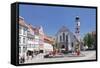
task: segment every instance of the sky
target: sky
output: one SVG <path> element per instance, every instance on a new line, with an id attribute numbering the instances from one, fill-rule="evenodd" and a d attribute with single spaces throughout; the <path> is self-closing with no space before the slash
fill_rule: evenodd
<path id="1" fill-rule="evenodd" d="M 32 24 L 34 26 L 42 26 L 45 34 L 52 36 L 54 36 L 62 26 L 66 26 L 71 32 L 75 33 L 75 17 L 78 16 L 80 17 L 80 34 L 83 38 L 84 34 L 85 34 L 89 32 L 94 31 L 96 27 L 96 9 L 92 8 L 93 9 L 89 8 L 85 8 L 71 7 L 64 7 L 50 6 L 46 6 L 34 5 L 20 4 L 19 7 L 19 15 L 23 17 L 27 25 L 28 24 Z"/>

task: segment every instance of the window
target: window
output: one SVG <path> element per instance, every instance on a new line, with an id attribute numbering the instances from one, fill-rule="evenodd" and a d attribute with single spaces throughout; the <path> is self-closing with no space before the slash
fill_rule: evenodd
<path id="1" fill-rule="evenodd" d="M 65 42 L 65 33 L 63 33 L 63 42 Z"/>
<path id="2" fill-rule="evenodd" d="M 21 43 L 21 37 L 19 37 L 19 43 Z"/>
<path id="3" fill-rule="evenodd" d="M 23 43 L 25 43 L 25 38 L 23 38 Z"/>
<path id="4" fill-rule="evenodd" d="M 26 35 L 26 33 L 27 29 L 25 27 L 23 30 L 23 34 Z"/>
<path id="5" fill-rule="evenodd" d="M 66 42 L 68 42 L 68 35 L 66 35 Z"/>
<path id="6" fill-rule="evenodd" d="M 40 50 L 39 53 L 43 53 L 43 50 Z"/>
<path id="7" fill-rule="evenodd" d="M 25 27 L 23 30 L 23 35 L 25 35 Z"/>
<path id="8" fill-rule="evenodd" d="M 21 34 L 21 26 L 19 26 L 19 34 Z"/>
<path id="9" fill-rule="evenodd" d="M 19 53 L 21 53 L 21 47 L 19 47 Z"/>
<path id="10" fill-rule="evenodd" d="M 72 48 L 73 46 L 73 41 L 72 43 Z"/>
<path id="11" fill-rule="evenodd" d="M 33 48 L 35 48 L 35 45 L 33 43 Z"/>
<path id="12" fill-rule="evenodd" d="M 24 52 L 28 49 L 26 47 L 23 47 L 23 52 Z"/>
<path id="13" fill-rule="evenodd" d="M 62 40 L 62 36 L 60 36 L 60 43 Z"/>

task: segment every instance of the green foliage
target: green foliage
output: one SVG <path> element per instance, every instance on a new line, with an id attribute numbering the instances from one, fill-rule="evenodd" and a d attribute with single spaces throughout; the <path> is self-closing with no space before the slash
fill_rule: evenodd
<path id="1" fill-rule="evenodd" d="M 83 40 L 84 40 L 85 45 L 88 45 L 86 46 L 91 47 L 93 45 L 94 39 L 92 35 L 88 33 L 88 34 L 85 35 Z"/>

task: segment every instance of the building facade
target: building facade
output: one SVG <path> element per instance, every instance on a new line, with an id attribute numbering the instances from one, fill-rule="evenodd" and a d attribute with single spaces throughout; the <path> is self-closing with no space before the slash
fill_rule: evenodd
<path id="1" fill-rule="evenodd" d="M 75 35 L 71 32 L 69 30 L 66 26 L 62 26 L 61 29 L 60 28 L 56 35 L 56 41 L 57 47 L 61 52 L 62 50 L 66 52 L 72 51 L 75 47 L 75 45 L 77 42 Z"/>
<path id="2" fill-rule="evenodd" d="M 24 19 L 21 17 L 19 17 L 19 54 L 20 56 L 24 55 L 25 51 L 26 53 L 27 47 L 27 34 L 28 28 L 26 24 L 25 23 Z"/>
<path id="3" fill-rule="evenodd" d="M 25 23 L 24 18 L 20 17 L 19 18 L 19 59 L 22 57 L 24 57 L 26 60 L 28 56 L 31 56 L 36 54 L 36 53 L 40 54 L 38 53 L 44 53 L 45 54 L 50 52 L 53 51 L 53 46 L 52 46 L 54 43 L 54 41 L 52 37 L 48 36 L 45 34 L 44 35 L 43 27 L 41 26 L 34 26 L 30 24 L 26 24 L 26 21 Z"/>
<path id="4" fill-rule="evenodd" d="M 42 44 L 43 40 L 41 40 L 41 35 L 40 37 L 39 30 L 40 28 L 36 26 L 32 26 L 30 23 L 28 26 L 28 36 L 27 34 L 28 42 L 28 46 L 27 50 L 34 51 L 38 51 L 39 52 L 41 48 L 40 47 L 43 43 Z"/>
<path id="5" fill-rule="evenodd" d="M 48 50 L 52 50 L 50 49 L 52 48 L 53 51 L 53 46 L 51 45 L 53 41 L 47 36 L 44 34 L 42 26 L 33 26 L 29 24 L 28 26 L 28 30 L 27 34 L 28 32 L 27 37 L 28 41 L 27 39 L 28 42 L 27 47 L 27 52 L 29 50 L 34 52 L 35 51 L 42 53 L 44 53 Z M 49 48 L 50 46 L 51 48 Z"/>
<path id="6" fill-rule="evenodd" d="M 27 36 L 27 44 L 28 42 L 27 46 L 27 50 L 33 51 L 35 46 L 34 45 L 34 32 L 30 26 L 31 25 L 28 25 L 28 29 Z"/>

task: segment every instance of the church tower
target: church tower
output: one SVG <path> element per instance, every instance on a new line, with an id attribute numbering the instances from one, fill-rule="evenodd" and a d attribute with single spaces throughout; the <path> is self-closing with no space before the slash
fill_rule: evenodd
<path id="1" fill-rule="evenodd" d="M 75 27 L 75 33 L 77 41 L 78 42 L 75 47 L 75 52 L 76 50 L 77 55 L 80 55 L 80 46 L 81 48 L 80 41 L 80 20 L 79 16 L 76 16 L 75 21 L 76 26 Z"/>

